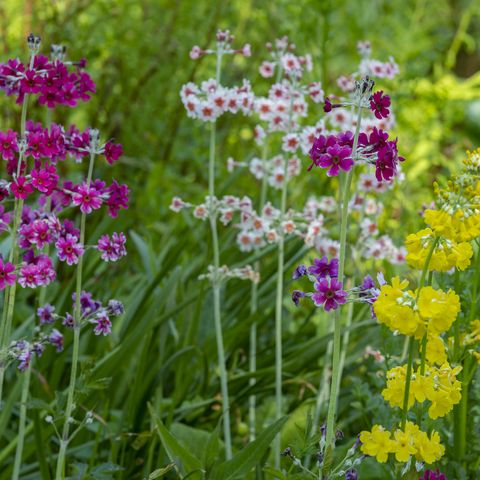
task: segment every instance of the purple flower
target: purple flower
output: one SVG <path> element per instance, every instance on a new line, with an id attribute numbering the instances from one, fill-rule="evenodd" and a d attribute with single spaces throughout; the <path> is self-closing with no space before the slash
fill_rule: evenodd
<path id="1" fill-rule="evenodd" d="M 53 323 L 54 319 L 54 315 L 55 307 L 49 304 L 45 304 L 43 307 L 39 307 L 37 310 L 37 316 L 39 317 L 40 323 L 41 324 L 48 324 Z"/>
<path id="2" fill-rule="evenodd" d="M 307 295 L 303 292 L 298 290 L 294 290 L 292 293 L 292 300 L 296 306 L 299 306 L 300 300 L 300 299 L 305 297 Z"/>
<path id="3" fill-rule="evenodd" d="M 441 473 L 438 469 L 435 472 L 431 470 L 426 470 L 423 476 L 418 479 L 420 480 L 448 480 L 445 474 Z"/>
<path id="4" fill-rule="evenodd" d="M 15 271 L 15 267 L 12 263 L 8 262 L 4 262 L 0 256 L 0 290 L 4 290 L 7 285 L 13 285 L 15 282 L 16 276 L 13 272 Z"/>
<path id="5" fill-rule="evenodd" d="M 388 108 L 391 103 L 389 95 L 383 95 L 383 91 L 378 91 L 373 94 L 370 99 L 370 107 L 376 118 L 380 119 L 389 117 L 390 112 Z"/>
<path id="6" fill-rule="evenodd" d="M 114 144 L 114 143 L 110 141 L 105 144 L 104 154 L 105 158 L 110 165 L 117 161 L 123 153 L 122 145 L 118 144 Z"/>
<path id="7" fill-rule="evenodd" d="M 308 268 L 308 273 L 312 274 L 319 278 L 324 278 L 328 276 L 335 279 L 338 275 L 338 265 L 339 267 L 338 259 L 334 258 L 328 263 L 328 257 L 324 256 L 320 259 L 314 259 L 314 265 Z"/>
<path id="8" fill-rule="evenodd" d="M 15 155 L 18 151 L 17 138 L 17 133 L 10 129 L 6 132 L 0 132 L 0 154 L 4 160 L 11 160 L 15 159 Z"/>
<path id="9" fill-rule="evenodd" d="M 292 275 L 292 279 L 295 280 L 301 277 L 306 275 L 308 272 L 307 268 L 305 265 L 301 264 L 295 269 Z"/>
<path id="10" fill-rule="evenodd" d="M 101 334 L 105 336 L 111 333 L 111 327 L 112 325 L 110 320 L 106 311 L 100 311 L 96 316 L 91 322 L 95 324 L 94 333 L 96 336 Z"/>
<path id="11" fill-rule="evenodd" d="M 102 200 L 101 191 L 98 190 L 92 185 L 89 186 L 85 183 L 77 186 L 76 191 L 73 195 L 72 198 L 73 205 L 79 206 L 82 213 L 88 214 L 95 210 L 100 208 L 102 204 Z"/>
<path id="12" fill-rule="evenodd" d="M 64 320 L 62 321 L 62 325 L 63 325 L 69 328 L 73 328 L 74 324 L 74 320 L 73 316 L 69 313 L 66 313 L 65 316 Z"/>
<path id="13" fill-rule="evenodd" d="M 326 97 L 325 99 L 325 103 L 323 109 L 325 113 L 332 111 L 332 104 L 329 98 L 330 97 Z"/>
<path id="14" fill-rule="evenodd" d="M 338 144 L 328 147 L 325 154 L 321 155 L 318 161 L 318 165 L 323 168 L 328 168 L 327 176 L 338 176 L 340 169 L 341 169 L 347 172 L 353 167 L 354 163 L 353 159 L 351 157 L 352 151 L 350 147 L 345 146 L 341 146 Z"/>
<path id="15" fill-rule="evenodd" d="M 367 290 L 371 289 L 375 287 L 375 283 L 373 279 L 370 275 L 368 275 L 364 277 L 361 287 L 363 290 Z"/>
<path id="16" fill-rule="evenodd" d="M 29 367 L 31 359 L 31 352 L 28 347 L 27 345 L 17 356 L 17 360 L 19 361 L 18 367 L 17 367 L 20 371 L 24 371 Z"/>
<path id="17" fill-rule="evenodd" d="M 110 239 L 109 235 L 105 235 L 101 236 L 98 242 L 97 247 L 100 252 L 102 252 L 101 258 L 105 261 L 116 261 L 127 254 L 125 248 L 126 238 L 123 233 L 118 233 L 114 232 L 111 239 Z"/>
<path id="18" fill-rule="evenodd" d="M 106 202 L 108 209 L 108 214 L 113 218 L 117 217 L 119 210 L 128 208 L 129 194 L 129 190 L 126 184 L 119 184 L 117 181 L 113 180 L 112 184 L 105 190 L 108 195 L 108 199 Z"/>
<path id="19" fill-rule="evenodd" d="M 24 288 L 28 287 L 31 288 L 35 288 L 43 284 L 42 278 L 40 274 L 40 270 L 38 266 L 34 264 L 27 264 L 22 266 L 19 273 L 19 284 Z"/>
<path id="20" fill-rule="evenodd" d="M 115 316 L 119 316 L 123 314 L 124 312 L 124 307 L 122 303 L 120 301 L 112 299 L 113 300 L 109 300 L 108 305 L 108 309 L 107 307 L 108 312 Z"/>
<path id="21" fill-rule="evenodd" d="M 345 472 L 345 480 L 357 480 L 358 478 L 358 474 L 356 470 L 354 469 L 350 469 Z"/>
<path id="22" fill-rule="evenodd" d="M 48 342 L 52 345 L 56 347 L 56 351 L 59 352 L 63 351 L 63 346 L 64 340 L 63 336 L 57 329 L 53 329 L 48 338 Z"/>
<path id="23" fill-rule="evenodd" d="M 343 285 L 334 278 L 329 279 L 322 279 L 314 285 L 316 292 L 311 296 L 316 306 L 323 306 L 326 312 L 333 309 L 337 309 L 339 304 L 345 304 L 346 302 L 347 292 L 343 290 Z"/>
<path id="24" fill-rule="evenodd" d="M 89 315 L 98 311 L 101 307 L 101 303 L 98 301 L 93 299 L 91 292 L 82 291 L 80 297 L 81 312 L 83 316 Z M 72 293 L 72 299 L 75 305 L 76 303 L 76 293 Z"/>

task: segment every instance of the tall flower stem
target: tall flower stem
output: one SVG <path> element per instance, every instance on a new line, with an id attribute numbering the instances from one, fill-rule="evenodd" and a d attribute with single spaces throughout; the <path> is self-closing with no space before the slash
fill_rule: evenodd
<path id="1" fill-rule="evenodd" d="M 3 398 L 3 389 L 6 365 L 6 350 L 9 344 L 10 339 L 16 293 L 16 282 L 5 290 L 4 299 L 4 304 L 0 329 L 0 406 Z M 19 250 L 18 252 L 17 237 L 19 228 L 24 204 L 24 200 L 16 198 L 14 202 L 14 218 L 13 229 L 11 235 L 11 247 L 9 255 L 9 262 L 16 266 L 18 262 Z M 22 161 L 23 161 L 26 147 L 26 123 L 29 95 L 25 94 L 23 99 L 20 124 L 20 131 L 21 145 L 19 149 L 19 157 L 17 165 L 17 176 L 20 176 Z M 32 69 L 35 57 L 33 53 L 30 57 L 30 69 Z"/>
<path id="2" fill-rule="evenodd" d="M 21 397 L 20 413 L 18 435 L 18 441 L 16 451 L 12 476 L 12 480 L 18 480 L 20 475 L 20 471 L 22 460 L 24 442 L 27 411 L 27 406 L 32 366 L 30 364 L 27 368 L 26 372 L 23 375 L 23 383 Z"/>
<path id="3" fill-rule="evenodd" d="M 249 385 L 252 391 L 256 383 L 255 375 L 256 369 L 257 343 L 257 325 L 256 321 L 253 321 L 250 327 L 249 372 L 251 376 L 249 381 Z M 256 439 L 256 397 L 253 392 L 249 397 L 249 440 L 252 441 Z M 267 191 L 266 161 L 268 148 L 266 139 L 262 151 L 262 159 L 263 175 L 261 189 L 259 208 L 262 208 L 266 201 Z M 256 314 L 258 307 L 258 282 L 252 282 L 251 293 L 251 305 L 250 312 L 252 316 Z M 255 262 L 255 269 L 258 273 L 260 270 L 260 261 Z"/>
<path id="4" fill-rule="evenodd" d="M 413 365 L 413 358 L 415 347 L 415 339 L 412 337 L 408 337 L 408 357 L 403 404 L 401 423 L 401 429 L 404 430 L 405 428 L 407 417 L 411 381 Z M 427 273 L 433 253 L 438 243 L 439 239 L 437 236 L 433 241 L 425 261 L 416 295 L 416 304 L 418 301 L 420 292 L 425 284 Z M 423 349 L 426 353 L 426 342 L 425 344 L 425 348 Z M 423 350 L 422 354 L 423 357 Z"/>
<path id="5" fill-rule="evenodd" d="M 215 194 L 215 168 L 216 146 L 216 121 L 211 123 L 209 153 L 209 189 L 210 213 L 209 217 L 212 237 L 213 261 L 214 270 L 212 282 L 214 309 L 214 319 L 220 377 L 222 403 L 223 425 L 226 460 L 232 458 L 232 449 L 230 425 L 230 410 L 228 384 L 222 326 L 221 315 L 220 290 L 220 280 L 219 276 L 220 260 L 219 241 L 218 237 L 216 213 L 212 211 Z M 217 52 L 216 79 L 216 85 L 220 85 L 222 51 L 220 46 Z"/>
<path id="6" fill-rule="evenodd" d="M 282 318 L 283 296 L 284 256 L 284 246 L 285 236 L 281 225 L 285 217 L 286 209 L 288 186 L 288 165 L 289 159 L 286 154 L 283 167 L 284 179 L 281 193 L 280 216 L 280 229 L 278 245 L 277 282 L 276 296 L 275 319 L 275 411 L 277 420 L 282 417 Z M 296 88 L 296 81 L 294 76 L 291 86 L 289 109 L 289 115 L 287 133 L 291 133 L 292 129 L 292 125 L 294 92 Z M 275 467 L 280 469 L 281 451 L 281 437 L 279 432 L 275 438 L 273 447 L 274 451 Z"/>
<path id="7" fill-rule="evenodd" d="M 337 309 L 334 316 L 334 332 L 333 343 L 332 366 L 332 373 L 330 394 L 327 417 L 325 468 L 328 470 L 334 448 L 335 426 L 335 416 L 340 385 L 341 377 L 340 368 L 341 358 L 340 354 L 341 350 L 341 324 L 339 310 Z M 348 209 L 353 172 L 353 168 L 347 173 L 343 190 L 342 208 L 341 213 L 339 267 L 338 278 L 338 282 L 343 282 L 344 277 L 346 254 L 346 241 L 348 222 Z M 360 102 L 358 108 L 357 121 L 352 150 L 352 154 L 355 158 L 357 154 L 358 140 L 360 132 L 362 112 L 362 106 Z"/>
<path id="8" fill-rule="evenodd" d="M 78 261 L 76 276 L 76 291 L 73 332 L 73 340 L 72 363 L 68 389 L 64 423 L 62 433 L 60 440 L 60 448 L 57 460 L 55 480 L 62 480 L 64 476 L 66 453 L 69 441 L 69 435 L 70 421 L 74 408 L 74 397 L 79 358 L 80 337 L 81 325 L 81 303 L 80 301 L 82 289 L 83 261 L 83 254 Z M 91 147 L 89 166 L 87 178 L 87 186 L 90 187 L 93 172 L 93 168 L 95 156 L 95 149 Z M 81 213 L 80 236 L 79 242 L 83 245 L 85 244 L 86 218 L 86 213 Z"/>

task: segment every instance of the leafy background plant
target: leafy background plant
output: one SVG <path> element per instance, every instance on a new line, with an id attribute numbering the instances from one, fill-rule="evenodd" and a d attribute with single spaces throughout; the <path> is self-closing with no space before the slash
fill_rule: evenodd
<path id="1" fill-rule="evenodd" d="M 72 115 L 67 109 L 57 109 L 55 121 L 95 127 L 123 144 L 125 152 L 118 175 L 132 187 L 132 205 L 117 227 L 128 231 L 129 259 L 110 266 L 86 260 L 86 288 L 94 287 L 98 298 L 116 297 L 126 303 L 127 314 L 115 323 L 113 336 L 103 339 L 82 338 L 79 408 L 94 409 L 98 420 L 76 438 L 70 453 L 77 464 L 75 478 L 121 479 L 177 477 L 160 425 L 167 425 L 183 449 L 213 468 L 207 445 L 221 458 L 221 444 L 213 435 L 219 420 L 219 388 L 209 286 L 197 280 L 211 258 L 206 225 L 192 222 L 186 215 L 173 215 L 168 208 L 172 196 L 180 194 L 191 202 L 201 201 L 206 191 L 207 136 L 204 127 L 187 118 L 178 94 L 182 84 L 209 76 L 212 71 L 211 59 L 192 62 L 187 55 L 192 45 L 211 45 L 217 28 L 229 28 L 240 42 L 252 43 L 253 57 L 235 59 L 224 72 L 225 84 L 239 83 L 243 77 L 251 79 L 258 94 L 269 88 L 257 70 L 266 53 L 265 42 L 287 34 L 302 52 L 311 52 L 315 64 L 311 79 L 321 79 L 327 92 L 334 89 L 337 76 L 350 73 L 359 61 L 355 46 L 358 40 L 370 39 L 376 58 L 395 57 L 402 73 L 389 88 L 396 110 L 401 151 L 405 158 L 406 181 L 388 195 L 384 227 L 398 243 L 419 224 L 418 209 L 432 199 L 432 182 L 456 170 L 465 149 L 478 146 L 480 111 L 480 22 L 478 1 L 449 0 L 297 1 L 233 0 L 229 2 L 145 0 L 6 0 L 0 3 L 0 49 L 3 58 L 25 55 L 24 38 L 31 30 L 42 37 L 44 44 L 66 43 L 69 58 L 86 57 L 98 90 L 91 102 Z M 224 319 L 235 449 L 241 449 L 247 443 L 248 341 L 250 323 L 256 320 L 259 332 L 258 374 L 256 387 L 259 431 L 273 423 L 274 355 L 272 333 L 275 286 L 275 257 L 271 248 L 263 252 L 258 314 L 253 319 L 248 310 L 249 284 L 231 281 L 224 292 Z M 285 402 L 290 416 L 283 427 L 282 443 L 301 450 L 307 413 L 313 408 L 329 337 L 328 316 L 315 311 L 297 311 L 285 300 L 286 318 L 284 337 Z M 378 394 L 380 383 L 374 373 L 378 367 L 363 358 L 364 346 L 382 347 L 388 336 L 364 313 L 356 310 L 339 407 L 341 426 L 347 439 L 368 426 L 372 409 L 380 417 L 387 414 Z M 49 478 L 55 446 L 52 429 L 42 418 L 64 397 L 55 393 L 67 385 L 70 338 L 66 338 L 65 352 L 57 357 L 47 352 L 35 366 L 22 479 Z M 231 156 L 240 161 L 254 152 L 250 118 L 228 117 L 218 121 L 219 194 L 244 195 L 258 191 L 255 181 L 240 172 L 226 173 L 226 159 Z M 15 446 L 20 385 L 18 373 L 9 371 L 6 403 L 0 415 L 0 424 L 9 425 L 0 441 L 0 479 L 9 478 Z M 291 182 L 292 202 L 301 206 L 308 195 L 324 193 L 329 187 L 324 177 L 307 172 Z M 33 322 L 35 297 L 22 291 L 14 314 L 18 335 Z M 233 231 L 221 228 L 222 262 L 235 265 L 254 261 L 236 250 Z M 47 299 L 61 308 L 69 302 L 74 281 L 63 274 L 64 282 L 49 290 Z M 19 113 L 9 100 L 1 99 L 0 129 L 15 128 Z M 306 253 L 296 240 L 286 243 L 289 271 Z M 107 218 L 88 228 L 93 241 L 108 225 Z M 472 441 L 470 455 L 479 458 L 480 444 Z M 384 478 L 384 471 L 370 472 L 368 478 Z M 403 347 L 395 342 L 387 348 L 397 352 Z M 31 109 L 31 118 L 39 119 L 40 110 Z M 365 272 L 375 266 L 366 263 Z"/>

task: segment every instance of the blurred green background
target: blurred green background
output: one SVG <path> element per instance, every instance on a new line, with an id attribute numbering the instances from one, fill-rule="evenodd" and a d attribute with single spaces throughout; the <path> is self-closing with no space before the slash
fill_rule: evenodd
<path id="1" fill-rule="evenodd" d="M 116 222 L 96 216 L 88 228 L 91 241 L 106 231 L 123 229 L 128 233 L 129 257 L 109 266 L 87 261 L 88 286 L 100 300 L 114 297 L 126 302 L 127 314 L 115 324 L 113 337 L 101 340 L 85 334 L 82 343 L 81 405 L 94 409 L 102 419 L 75 440 L 73 455 L 80 469 L 109 461 L 125 468 L 115 478 L 139 478 L 167 462 L 154 434 L 146 405 L 149 401 L 167 423 L 188 424 L 197 430 L 184 432 L 183 437 L 202 444 L 202 430 L 212 430 L 218 421 L 218 383 L 209 287 L 196 279 L 211 259 L 208 233 L 205 224 L 171 212 L 168 207 L 174 194 L 196 204 L 206 195 L 208 133 L 205 125 L 187 118 L 179 96 L 180 87 L 188 81 L 199 82 L 214 75 L 212 59 L 189 60 L 191 46 L 212 47 L 217 28 L 230 29 L 239 45 L 252 44 L 252 58 L 236 57 L 224 65 L 223 82 L 229 86 L 250 78 L 256 94 L 265 95 L 270 84 L 258 74 L 258 66 L 268 56 L 264 44 L 286 34 L 295 42 L 299 54 L 312 53 L 314 68 L 307 80 L 322 80 L 325 92 L 337 92 L 336 78 L 355 71 L 358 63 L 357 41 L 370 40 L 374 58 L 384 61 L 393 55 L 402 73 L 394 80 L 381 83 L 392 97 L 400 152 L 405 158 L 406 181 L 387 196 L 383 227 L 398 244 L 421 223 L 416 212 L 433 199 L 431 185 L 457 169 L 465 150 L 480 145 L 480 2 L 461 0 L 214 1 L 114 0 L 1 0 L 0 5 L 1 60 L 27 54 L 25 39 L 29 32 L 42 36 L 45 54 L 53 42 L 67 45 L 69 59 L 86 58 L 98 91 L 91 101 L 72 110 L 63 107 L 54 111 L 54 122 L 98 127 L 105 139 L 113 137 L 123 145 L 125 155 L 113 168 L 97 164 L 96 175 L 127 182 L 131 190 L 131 206 Z M 267 248 L 263 265 L 258 314 L 253 319 L 248 312 L 249 284 L 232 281 L 224 293 L 224 316 L 236 447 L 246 442 L 244 426 L 248 393 L 247 359 L 249 326 L 255 319 L 259 326 L 259 428 L 273 419 L 273 344 L 271 336 L 275 279 L 275 254 Z M 285 316 L 285 387 L 288 410 L 303 419 L 318 386 L 328 334 L 324 317 L 305 310 Z M 238 161 L 258 153 L 252 138 L 253 118 L 226 115 L 218 121 L 218 194 L 255 195 L 259 186 L 244 172 L 226 173 L 226 160 L 230 155 Z M 346 433 L 352 437 L 368 424 L 372 393 L 362 381 L 362 351 L 367 343 L 379 348 L 380 329 L 373 327 L 360 333 L 353 332 L 340 408 Z M 33 385 L 37 406 L 44 408 L 67 383 L 71 340 L 67 337 L 65 352 L 57 357 L 47 353 L 37 365 Z M 33 422 L 26 448 L 26 478 L 50 478 L 48 464 L 57 448 L 54 441 L 45 441 L 53 434 L 38 413 L 31 413 Z M 318 172 L 304 173 L 292 182 L 289 204 L 300 208 L 308 195 L 322 193 L 330 186 Z M 73 283 L 72 270 L 64 267 L 47 300 L 57 305 L 57 312 L 68 306 Z M 16 313 L 17 335 L 31 326 L 35 297 L 23 291 Z M 236 250 L 232 229 L 222 229 L 222 263 L 243 264 L 250 259 Z M 0 100 L 0 129 L 19 128 L 19 109 L 8 97 Z M 0 456 L 0 464 L 9 465 L 13 451 L 16 425 L 14 420 Z M 304 255 L 299 243 L 289 242 L 287 256 L 290 268 Z M 19 394 L 18 375 L 11 371 L 9 387 L 13 401 Z M 0 422 L 17 416 L 14 401 L 0 415 Z M 45 109 L 32 106 L 29 117 L 38 121 L 45 120 Z M 366 375 L 378 405 L 379 380 Z M 310 109 L 311 121 L 324 114 L 319 107 Z M 0 478 L 10 478 L 7 466 Z"/>

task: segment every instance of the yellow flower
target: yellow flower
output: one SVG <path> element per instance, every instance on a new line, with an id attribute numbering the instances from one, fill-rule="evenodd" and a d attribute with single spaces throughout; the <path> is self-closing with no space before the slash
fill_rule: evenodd
<path id="1" fill-rule="evenodd" d="M 427 340 L 426 349 L 426 358 L 429 363 L 432 364 L 442 365 L 447 361 L 447 357 L 444 343 L 441 337 L 437 336 L 429 336 Z"/>
<path id="2" fill-rule="evenodd" d="M 393 452 L 394 443 L 391 439 L 391 434 L 389 431 L 385 431 L 384 427 L 380 425 L 374 425 L 371 432 L 367 431 L 362 431 L 360 435 L 360 440 L 362 443 L 361 450 L 364 454 L 375 457 L 379 463 L 383 463 L 387 461 L 389 453 Z"/>
<path id="3" fill-rule="evenodd" d="M 406 462 L 409 460 L 410 456 L 415 454 L 417 450 L 414 445 L 414 438 L 409 434 L 400 430 L 396 430 L 394 434 L 394 444 L 393 451 L 395 455 L 396 460 L 400 462 Z"/>
<path id="4" fill-rule="evenodd" d="M 435 383 L 433 379 L 430 375 L 421 375 L 418 371 L 412 378 L 410 388 L 410 390 L 418 402 L 423 403 L 426 399 L 431 398 L 434 394 L 434 389 Z"/>
<path id="5" fill-rule="evenodd" d="M 458 296 L 451 289 L 447 292 L 440 290 L 436 290 L 429 285 L 421 289 L 418 300 L 418 306 L 419 312 L 422 318 L 428 321 L 428 330 L 430 334 L 439 334 L 447 331 L 455 320 L 460 310 L 460 301 Z"/>
<path id="6" fill-rule="evenodd" d="M 414 438 L 414 442 L 416 449 L 416 456 L 417 460 L 422 461 L 428 464 L 431 464 L 439 460 L 443 456 L 445 452 L 445 448 L 440 442 L 440 438 L 438 433 L 434 429 L 429 438 L 426 433 L 421 431 L 416 434 Z"/>

